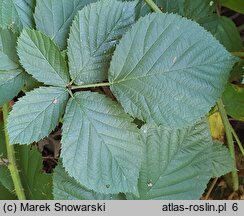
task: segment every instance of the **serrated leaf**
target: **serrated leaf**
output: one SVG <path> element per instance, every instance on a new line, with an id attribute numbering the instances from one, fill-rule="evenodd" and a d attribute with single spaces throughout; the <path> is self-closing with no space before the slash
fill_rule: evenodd
<path id="1" fill-rule="evenodd" d="M 96 0 L 42 0 L 38 0 L 34 16 L 37 29 L 49 36 L 62 50 L 66 47 L 66 42 L 68 35 L 69 29 L 73 19 L 76 14 L 78 10 L 82 9 L 86 4 L 94 2 Z"/>
<path id="2" fill-rule="evenodd" d="M 5 28 L 12 28 L 15 30 L 19 31 L 24 27 L 33 27 L 34 22 L 32 12 L 33 14 L 33 9 L 35 1 L 33 0 L 1 0 L 0 3 L 0 27 Z"/>
<path id="3" fill-rule="evenodd" d="M 232 51 L 238 51 L 242 49 L 242 40 L 240 36 L 240 34 L 237 28 L 232 20 L 224 16 L 220 16 L 213 14 L 214 15 L 210 16 L 200 19 L 199 22 L 203 27 L 212 33 L 215 38 L 219 40 L 221 44 L 225 46 L 227 50 Z"/>
<path id="4" fill-rule="evenodd" d="M 97 93 L 87 92 L 79 92 L 74 95 L 68 103 L 64 119 L 62 138 L 62 149 L 61 156 L 63 160 L 63 165 L 70 175 L 87 188 L 96 191 L 97 193 L 110 194 L 125 192 L 137 193 L 136 185 L 140 167 L 142 154 L 142 146 L 139 137 L 138 130 L 135 125 L 131 123 L 132 119 L 125 113 L 119 105 L 108 98 Z"/>
<path id="5" fill-rule="evenodd" d="M 163 12 L 177 13 L 181 15 L 185 14 L 184 13 L 184 6 L 185 0 L 155 0 L 155 3 L 160 7 Z"/>
<path id="6" fill-rule="evenodd" d="M 18 94 L 24 84 L 25 80 L 25 73 L 24 75 L 23 71 L 19 70 L 1 71 L 0 69 L 0 106 L 2 105 L 11 99 Z"/>
<path id="7" fill-rule="evenodd" d="M 230 153 L 226 147 L 219 142 L 215 142 L 212 148 L 211 159 L 212 157 L 212 176 L 215 177 L 219 177 L 226 174 L 227 173 L 232 171 L 235 169 L 234 162 L 230 155 Z"/>
<path id="8" fill-rule="evenodd" d="M 140 174 L 139 182 L 138 186 L 140 195 L 139 199 L 175 199 L 173 200 L 199 199 L 212 175 L 211 165 L 212 161 L 208 159 L 211 152 L 212 142 L 207 123 L 203 121 L 197 123 L 194 127 L 177 130 L 161 127 L 163 126 L 158 127 L 154 125 L 144 125 L 141 129 L 144 138 L 145 148 L 146 150 Z"/>
<path id="9" fill-rule="evenodd" d="M 70 36 L 68 42 L 68 52 L 70 71 L 71 77 L 75 84 L 80 85 L 86 83 L 93 83 L 105 80 L 107 79 L 107 73 L 112 55 L 115 47 L 121 37 L 135 20 L 135 10 L 136 2 L 122 2 L 111 0 L 102 0 L 87 6 L 79 12 L 72 25 Z"/>
<path id="10" fill-rule="evenodd" d="M 188 17 L 188 18 L 196 20 L 196 21 L 200 19 L 201 18 L 206 17 L 212 14 L 216 7 L 216 3 L 212 0 L 185 0 L 184 3 L 184 16 Z"/>
<path id="11" fill-rule="evenodd" d="M 215 38 L 196 23 L 174 14 L 151 14 L 142 18 L 124 35 L 115 51 L 111 64 L 109 72 L 109 81 L 111 85 L 111 90 L 126 111 L 134 117 L 138 118 L 147 122 L 153 122 L 160 125 L 161 124 L 176 128 L 180 128 L 191 125 L 210 110 L 223 91 L 231 68 L 236 60 L 219 44 Z"/>
<path id="12" fill-rule="evenodd" d="M 39 200 L 44 199 L 42 200 L 52 199 L 52 176 L 51 174 L 47 174 L 42 171 L 42 167 L 43 161 L 41 155 L 38 151 L 35 146 L 23 146 L 15 145 L 16 155 L 16 159 L 18 163 L 18 167 L 21 171 L 20 172 L 21 181 L 23 186 L 25 190 L 25 194 L 28 200 Z"/>
<path id="13" fill-rule="evenodd" d="M 4 29 L 0 29 L 0 105 L 1 105 L 8 101 L 18 94 L 24 83 L 25 79 L 25 74 L 22 70 L 18 64 L 18 59 L 15 46 L 16 46 L 16 35 L 11 32 L 10 30 Z"/>
<path id="14" fill-rule="evenodd" d="M 222 99 L 225 106 L 225 111 L 226 109 L 227 114 L 234 118 L 238 120 L 244 121 L 244 88 L 233 84 L 228 84 L 226 87 L 225 91 L 223 94 Z"/>
<path id="15" fill-rule="evenodd" d="M 25 29 L 21 34 L 19 38 L 17 48 L 20 61 L 23 66 L 29 74 L 30 74 L 39 81 L 47 85 L 62 86 L 66 86 L 69 82 L 69 77 L 67 64 L 59 49 L 58 48 L 51 39 L 40 32 L 35 30 Z"/>
<path id="16" fill-rule="evenodd" d="M 83 186 L 78 183 L 74 178 L 70 177 L 60 163 L 55 169 L 54 173 L 53 184 L 53 191 L 54 199 L 57 200 L 111 200 L 121 199 L 123 198 L 119 195 L 109 195 L 99 194 L 93 191 L 87 189 Z"/>
<path id="17" fill-rule="evenodd" d="M 64 112 L 68 98 L 68 93 L 65 88 L 51 87 L 41 87 L 39 88 L 27 93 L 24 97 L 20 98 L 18 102 L 14 105 L 13 109 L 10 113 L 8 118 L 8 122 L 7 126 L 9 134 L 11 144 L 29 144 L 35 141 L 38 141 L 46 136 L 55 128 L 58 123 L 59 119 Z"/>

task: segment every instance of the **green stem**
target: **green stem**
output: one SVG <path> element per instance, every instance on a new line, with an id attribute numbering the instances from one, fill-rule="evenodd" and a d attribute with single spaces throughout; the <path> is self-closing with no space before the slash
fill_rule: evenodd
<path id="1" fill-rule="evenodd" d="M 159 8 L 153 1 L 154 0 L 145 0 L 145 1 L 155 12 L 159 12 L 162 13 L 162 12 Z"/>
<path id="2" fill-rule="evenodd" d="M 6 127 L 7 123 L 7 118 L 9 110 L 9 106 L 7 102 L 6 104 L 3 105 L 3 110 L 4 130 L 6 143 L 7 155 L 9 163 L 8 166 L 15 189 L 16 194 L 19 200 L 26 200 L 23 187 L 21 182 L 19 172 L 17 167 L 14 149 L 14 146 L 9 143 L 9 138 Z"/>
<path id="3" fill-rule="evenodd" d="M 236 133 L 231 124 L 230 125 L 230 129 L 235 139 L 242 154 L 244 157 L 244 149 L 240 140 Z"/>
<path id="4" fill-rule="evenodd" d="M 229 126 L 231 126 L 229 121 L 225 110 L 224 105 L 221 99 L 217 102 L 217 106 L 221 116 L 225 129 L 227 141 L 227 143 L 230 153 L 230 155 L 234 161 L 235 162 L 235 157 L 234 142 L 232 134 L 231 127 Z M 232 174 L 233 189 L 234 191 L 238 190 L 239 186 L 238 176 L 237 171 L 237 169 L 236 169 L 232 171 L 231 176 Z M 235 164 L 237 163 L 233 163 Z"/>
<path id="5" fill-rule="evenodd" d="M 244 52 L 231 52 L 232 55 L 239 57 L 244 57 Z"/>
<path id="6" fill-rule="evenodd" d="M 77 89 L 88 88 L 92 88 L 106 86 L 110 86 L 110 83 L 108 82 L 104 83 L 100 83 L 94 84 L 89 84 L 78 86 L 71 86 L 71 88 L 72 90 Z"/>

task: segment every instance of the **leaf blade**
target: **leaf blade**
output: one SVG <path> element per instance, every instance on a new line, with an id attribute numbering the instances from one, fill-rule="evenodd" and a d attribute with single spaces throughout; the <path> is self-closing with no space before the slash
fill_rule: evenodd
<path id="1" fill-rule="evenodd" d="M 34 16 L 36 24 L 37 29 L 52 38 L 61 49 L 65 48 L 67 44 L 66 40 L 68 36 L 69 28 L 76 13 L 86 5 L 86 4 L 94 2 L 96 0 L 87 0 L 83 1 L 77 0 L 68 0 L 70 1 L 62 0 L 39 0 L 36 7 Z"/>
<path id="2" fill-rule="evenodd" d="M 122 199 L 117 195 L 109 195 L 99 194 L 93 191 L 87 189 L 78 183 L 74 178 L 70 177 L 63 167 L 61 163 L 59 163 L 54 172 L 54 177 L 53 181 L 54 187 L 53 189 L 54 199 L 59 200 L 107 200 Z"/>
<path id="3" fill-rule="evenodd" d="M 132 29 L 125 34 L 116 50 L 111 63 L 109 71 L 109 81 L 111 84 L 111 90 L 126 111 L 133 116 L 147 122 L 152 122 L 169 126 L 179 128 L 191 125 L 202 117 L 215 103 L 223 91 L 230 70 L 235 60 L 213 37 L 197 24 L 174 14 L 151 14 L 142 18 L 134 25 Z M 220 80 L 215 78 L 220 76 Z M 212 57 L 208 58 L 211 53 Z M 161 26 L 160 30 L 157 26 Z"/>
<path id="4" fill-rule="evenodd" d="M 16 53 L 16 35 L 9 30 L 5 29 L 0 29 L 0 105 L 4 105 L 3 104 L 11 99 L 18 94 L 24 84 L 25 78 L 25 74 L 20 67 L 18 61 L 18 57 Z"/>
<path id="5" fill-rule="evenodd" d="M 7 127 L 10 139 L 10 144 L 29 144 L 35 141 L 38 141 L 48 135 L 56 126 L 61 116 L 64 112 L 65 107 L 68 99 L 68 93 L 65 88 L 51 87 L 41 87 L 28 93 L 23 97 L 14 105 L 13 109 L 9 114 Z"/>
<path id="6" fill-rule="evenodd" d="M 114 48 L 118 41 L 128 28 L 135 20 L 135 2 L 123 2 L 107 0 L 103 0 L 87 6 L 80 11 L 72 24 L 70 36 L 68 42 L 68 52 L 70 71 L 71 77 L 75 84 L 80 85 L 86 83 L 93 83 L 103 81 L 107 79 L 107 73 L 112 54 L 113 54 Z"/>
<path id="7" fill-rule="evenodd" d="M 74 98 L 70 99 L 64 118 L 62 142 L 62 149 L 61 156 L 63 160 L 63 164 L 66 170 L 73 177 L 82 185 L 99 193 L 107 194 L 111 194 L 128 191 L 136 194 L 136 185 L 142 153 L 142 147 L 139 138 L 138 128 L 130 122 L 131 120 L 116 103 L 105 97 L 96 93 L 86 92 L 83 92 L 74 94 Z"/>
<path id="8" fill-rule="evenodd" d="M 62 86 L 66 86 L 69 82 L 69 77 L 67 65 L 66 61 L 59 50 L 50 38 L 49 38 L 42 33 L 35 30 L 25 29 L 21 34 L 19 38 L 17 47 L 18 53 L 20 60 L 20 62 L 26 70 L 30 74 L 39 81 L 44 83 L 47 85 Z"/>
<path id="9" fill-rule="evenodd" d="M 32 11 L 33 13 L 34 0 L 17 0 L 19 1 L 13 0 L 1 0 L 0 3 L 0 12 L 1 10 L 0 17 L 0 26 L 3 28 L 8 28 L 10 27 L 20 32 L 23 27 L 33 27 L 34 22 L 33 20 Z"/>
<path id="10" fill-rule="evenodd" d="M 138 187 L 140 192 L 140 199 L 198 199 L 204 191 L 209 180 L 212 176 L 212 170 L 211 168 L 212 162 L 209 158 L 209 153 L 211 153 L 212 143 L 209 133 L 207 122 L 203 121 L 197 123 L 194 127 L 176 130 L 162 127 L 163 126 L 158 127 L 154 125 L 146 125 L 141 129 L 143 134 L 146 151 L 141 169 Z"/>

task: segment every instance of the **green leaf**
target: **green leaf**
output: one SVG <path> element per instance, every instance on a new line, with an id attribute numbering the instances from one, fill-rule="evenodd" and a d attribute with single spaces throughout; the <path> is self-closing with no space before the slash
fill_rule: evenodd
<path id="1" fill-rule="evenodd" d="M 163 12 L 177 13 L 181 15 L 185 14 L 184 13 L 184 4 L 185 0 L 155 0 L 154 2 L 161 8 Z"/>
<path id="2" fill-rule="evenodd" d="M 232 51 L 240 51 L 242 48 L 242 40 L 240 36 L 240 34 L 237 28 L 232 20 L 224 16 L 212 15 L 199 20 L 199 23 L 206 29 L 212 33 L 215 38 L 219 40 L 221 44 L 225 46 L 227 50 Z"/>
<path id="3" fill-rule="evenodd" d="M 8 190 L 10 194 L 15 194 L 13 193 L 14 189 L 14 186 L 11 178 L 10 173 L 7 166 L 3 165 L 0 164 L 0 187 L 2 187 L 6 190 Z M 1 163 L 3 159 L 7 160 L 7 155 L 5 139 L 4 129 L 4 125 L 1 111 L 0 114 L 0 161 Z M 5 198 L 2 196 L 2 188 L 0 191 L 1 191 L 0 199 Z M 5 195 L 7 196 L 7 191 Z"/>
<path id="4" fill-rule="evenodd" d="M 69 82 L 69 78 L 67 64 L 64 58 L 58 48 L 50 38 L 46 36 L 42 33 L 34 30 L 25 29 L 21 34 L 18 41 L 18 46 L 17 48 L 21 63 L 26 70 L 30 74 L 39 81 L 44 83 L 47 85 L 62 86 L 66 86 Z"/>
<path id="5" fill-rule="evenodd" d="M 75 84 L 80 85 L 86 83 L 93 83 L 105 80 L 107 79 L 107 73 L 113 52 L 117 43 L 121 37 L 135 20 L 135 10 L 136 2 L 120 2 L 112 0 L 102 0 L 87 6 L 78 13 L 72 25 L 70 36 L 68 42 L 68 52 L 70 71 L 71 77 Z"/>
<path id="6" fill-rule="evenodd" d="M 240 13 L 244 14 L 244 1 L 242 0 L 220 0 L 223 6 L 224 6 L 231 9 L 232 10 L 236 11 Z"/>
<path id="7" fill-rule="evenodd" d="M 187 18 L 193 19 L 197 21 L 198 20 L 201 18 L 206 17 L 212 14 L 216 7 L 216 5 L 214 1 L 212 0 L 185 0 L 184 3 L 184 16 L 189 17 Z"/>
<path id="8" fill-rule="evenodd" d="M 213 172 L 212 176 L 215 177 L 219 177 L 226 174 L 227 173 L 232 171 L 235 169 L 234 162 L 230 155 L 230 153 L 226 147 L 222 144 L 218 142 L 215 142 L 213 146 L 212 155 L 211 153 L 212 161 L 212 172 Z"/>
<path id="9" fill-rule="evenodd" d="M 11 99 L 18 94 L 22 87 L 25 81 L 25 73 L 24 75 L 23 71 L 19 70 L 1 71 L 0 69 L 0 106 L 2 105 Z"/>
<path id="10" fill-rule="evenodd" d="M 244 121 L 244 88 L 236 85 L 230 84 L 229 83 L 226 87 L 225 91 L 223 94 L 222 99 L 225 106 L 225 109 L 228 115 L 229 115 L 237 120 L 239 120 Z"/>
<path id="11" fill-rule="evenodd" d="M 47 174 L 42 171 L 42 163 L 43 163 L 41 155 L 35 147 L 35 146 L 23 146 L 16 145 L 18 146 L 15 146 L 16 153 L 16 157 L 18 164 L 19 169 L 21 170 L 20 173 L 21 181 L 22 183 L 28 200 L 43 200 L 52 199 L 52 176 L 51 174 Z"/>
<path id="12" fill-rule="evenodd" d="M 11 144 L 29 144 L 35 141 L 38 141 L 46 136 L 55 128 L 58 123 L 59 119 L 62 115 L 64 111 L 68 98 L 68 93 L 65 88 L 51 87 L 41 87 L 39 88 L 27 93 L 24 97 L 20 98 L 18 102 L 14 105 L 13 109 L 10 113 L 7 126 L 9 134 Z"/>
<path id="13" fill-rule="evenodd" d="M 66 47 L 66 42 L 68 35 L 70 26 L 74 17 L 78 10 L 82 9 L 86 4 L 94 2 L 96 0 L 42 0 L 38 0 L 34 16 L 36 24 L 37 29 L 49 36 L 62 50 Z"/>
<path id="14" fill-rule="evenodd" d="M 14 33 L 9 30 L 0 28 L 0 70 L 13 70 L 18 68 L 19 67 L 18 62 L 18 57 L 16 53 L 16 43 L 17 37 Z"/>
<path id="15" fill-rule="evenodd" d="M 18 57 L 16 53 L 16 35 L 11 32 L 10 30 L 4 29 L 0 29 L 0 105 L 4 105 L 3 104 L 11 99 L 18 94 L 22 87 L 24 83 L 25 79 L 25 74 L 22 70 L 18 64 Z"/>
<path id="16" fill-rule="evenodd" d="M 240 83 L 241 83 L 244 77 L 244 60 L 241 60 L 241 58 L 237 64 L 236 64 L 231 72 L 230 79 L 229 77 L 229 82 Z"/>
<path id="17" fill-rule="evenodd" d="M 20 31 L 24 27 L 33 27 L 34 22 L 32 12 L 33 14 L 33 9 L 35 1 L 33 0 L 1 0 L 0 3 L 0 27 L 5 28 L 12 28 L 15 30 Z"/>
<path id="18" fill-rule="evenodd" d="M 221 95 L 233 64 L 235 60 L 214 37 L 196 23 L 174 14 L 163 14 L 155 13 L 141 18 L 122 38 L 113 56 L 109 72 L 109 81 L 111 85 L 111 90 L 126 111 L 133 116 L 149 123 L 153 122 L 160 125 L 161 124 L 171 127 L 180 128 L 191 125 L 207 113 Z"/>
<path id="19" fill-rule="evenodd" d="M 132 120 L 117 103 L 106 97 L 97 93 L 87 92 L 79 92 L 73 96 L 68 103 L 64 119 L 62 138 L 62 149 L 61 156 L 63 160 L 63 164 L 69 175 L 73 177 L 81 184 L 87 188 L 103 194 L 113 194 L 123 192 L 137 193 L 136 185 L 142 158 L 142 145 L 139 139 L 139 133 L 137 127 L 131 123 Z"/>
<path id="20" fill-rule="evenodd" d="M 207 123 L 203 121 L 193 126 L 194 127 L 179 130 L 166 128 L 153 125 L 144 125 L 141 129 L 143 136 L 146 149 L 142 166 L 140 173 L 139 184 L 138 184 L 140 196 L 139 199 L 175 199 L 173 200 L 199 199 L 212 175 L 211 164 L 212 162 L 209 157 L 211 153 L 212 143 Z"/>
<path id="21" fill-rule="evenodd" d="M 0 196 L 0 200 L 15 200 L 16 198 L 16 196 L 12 193 L 10 192 L 4 187 L 0 184 L 0 192 L 1 190 Z"/>
<path id="22" fill-rule="evenodd" d="M 87 189 L 83 186 L 78 183 L 74 178 L 70 177 L 60 163 L 55 169 L 54 173 L 53 184 L 53 191 L 54 199 L 57 200 L 109 200 L 121 199 L 123 198 L 119 195 L 109 195 L 99 194 L 90 190 Z"/>

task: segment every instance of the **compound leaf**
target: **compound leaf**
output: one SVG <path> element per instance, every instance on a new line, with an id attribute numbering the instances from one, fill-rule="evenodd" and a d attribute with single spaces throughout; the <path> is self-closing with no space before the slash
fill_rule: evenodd
<path id="1" fill-rule="evenodd" d="M 72 25 L 70 36 L 68 42 L 68 52 L 70 71 L 71 76 L 75 83 L 75 84 L 80 85 L 84 83 L 92 83 L 102 81 L 107 79 L 107 73 L 112 54 L 118 41 L 128 28 L 135 20 L 135 10 L 136 2 L 122 2 L 111 0 L 103 0 L 87 6 L 79 12 Z"/>
<path id="2" fill-rule="evenodd" d="M 32 12 L 33 13 L 34 0 L 1 0 L 0 3 L 0 27 L 5 28 L 12 28 L 15 30 L 19 31 L 24 27 L 33 27 L 33 22 L 34 24 Z"/>
<path id="3" fill-rule="evenodd" d="M 224 92 L 222 97 L 224 105 L 228 115 L 238 120 L 244 121 L 244 88 L 233 84 L 228 84 L 226 87 L 225 92 Z"/>
<path id="4" fill-rule="evenodd" d="M 10 143 L 15 144 L 29 144 L 35 141 L 38 141 L 48 135 L 55 127 L 64 111 L 68 98 L 68 93 L 65 88 L 53 87 L 41 87 L 39 88 L 27 93 L 26 96 L 22 97 L 14 106 L 12 111 L 10 113 L 7 126 L 9 134 L 10 139 Z"/>
<path id="5" fill-rule="evenodd" d="M 68 68 L 65 59 L 58 48 L 50 38 L 46 36 L 42 33 L 35 30 L 25 29 L 21 34 L 19 38 L 17 48 L 21 63 L 26 70 L 30 74 L 39 81 L 44 83 L 47 85 L 62 86 L 66 86 L 69 82 Z"/>
<path id="6" fill-rule="evenodd" d="M 212 33 L 215 38 L 219 40 L 221 44 L 225 46 L 227 50 L 232 51 L 238 51 L 242 49 L 242 40 L 239 32 L 233 21 L 227 17 L 223 16 L 219 16 L 214 14 L 210 16 L 200 19 L 199 22 L 203 27 Z"/>
<path id="7" fill-rule="evenodd" d="M 231 158 L 230 153 L 226 147 L 219 142 L 215 142 L 213 146 L 211 155 L 212 159 L 212 177 L 219 177 L 226 174 L 227 173 L 232 171 L 233 169 L 234 171 L 234 160 Z"/>
<path id="8" fill-rule="evenodd" d="M 82 9 L 86 4 L 94 2 L 96 0 L 42 0 L 38 0 L 34 16 L 37 29 L 49 36 L 62 50 L 66 47 L 66 42 L 68 35 L 70 26 L 74 17 L 78 10 Z"/>
<path id="9" fill-rule="evenodd" d="M 69 175 L 73 177 L 81 184 L 87 188 L 103 194 L 113 194 L 123 192 L 137 193 L 137 180 L 141 163 L 142 153 L 142 145 L 139 139 L 139 135 L 137 127 L 131 123 L 132 119 L 127 115 L 119 105 L 108 98 L 97 93 L 87 92 L 78 92 L 69 101 L 64 118 L 62 142 L 62 149 L 61 156 L 63 160 L 63 164 Z"/>
<path id="10" fill-rule="evenodd" d="M 192 127 L 183 129 L 172 129 L 161 127 L 163 126 L 158 127 L 154 125 L 144 125 L 141 129 L 143 136 L 146 150 L 140 174 L 139 182 L 139 186 L 140 199 L 199 199 L 212 175 L 211 164 L 212 160 L 209 160 L 209 154 L 211 153 L 212 143 L 207 123 L 203 120 Z"/>
<path id="11" fill-rule="evenodd" d="M 176 128 L 180 128 L 191 125 L 206 113 L 215 103 L 222 93 L 230 71 L 235 60 L 213 36 L 196 23 L 174 14 L 159 14 L 154 13 L 141 18 L 123 37 L 117 47 L 113 57 L 109 71 L 109 79 L 112 91 L 127 113 L 148 123 L 153 122 L 159 125 L 161 124 Z"/>
<path id="12" fill-rule="evenodd" d="M 53 191 L 54 199 L 57 200 L 108 200 L 123 199 L 118 195 L 109 195 L 99 194 L 93 191 L 87 189 L 83 186 L 78 183 L 74 178 L 70 177 L 60 163 L 55 169 L 54 173 L 53 186 Z"/>

